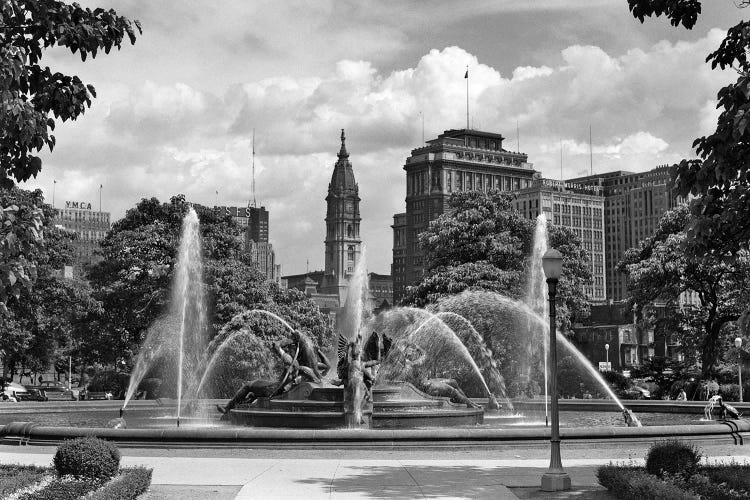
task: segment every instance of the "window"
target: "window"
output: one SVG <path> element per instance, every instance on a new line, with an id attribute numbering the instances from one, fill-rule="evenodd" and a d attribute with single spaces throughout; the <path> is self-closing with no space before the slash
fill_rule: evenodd
<path id="1" fill-rule="evenodd" d="M 347 225 L 347 235 L 350 239 L 351 238 L 353 233 L 352 232 L 352 227 L 349 223 L 349 225 Z M 351 247 L 349 248 L 354 248 L 352 247 Z"/>
<path id="2" fill-rule="evenodd" d="M 353 262 L 354 262 L 355 258 L 355 247 L 352 245 L 350 245 L 349 244 L 347 253 L 348 261 Z"/>

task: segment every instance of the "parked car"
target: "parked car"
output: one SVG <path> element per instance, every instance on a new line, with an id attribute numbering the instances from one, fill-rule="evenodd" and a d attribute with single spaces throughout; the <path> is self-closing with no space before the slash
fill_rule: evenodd
<path id="1" fill-rule="evenodd" d="M 40 402 L 49 401 L 45 391 L 37 389 L 32 388 L 28 388 L 28 392 L 19 394 L 17 393 L 16 397 L 18 401 L 42 401 Z"/>
<path id="2" fill-rule="evenodd" d="M 52 380 L 45 380 L 32 388 L 48 392 L 62 392 L 68 390 L 67 385 L 65 383 Z"/>

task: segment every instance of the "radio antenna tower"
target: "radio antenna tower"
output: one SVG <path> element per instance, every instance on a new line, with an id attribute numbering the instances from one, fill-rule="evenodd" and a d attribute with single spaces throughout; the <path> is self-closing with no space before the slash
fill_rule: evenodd
<path id="1" fill-rule="evenodd" d="M 255 134 L 255 130 L 253 127 L 252 134 L 252 182 L 251 186 L 252 194 L 252 207 L 257 208 L 255 189 Z"/>

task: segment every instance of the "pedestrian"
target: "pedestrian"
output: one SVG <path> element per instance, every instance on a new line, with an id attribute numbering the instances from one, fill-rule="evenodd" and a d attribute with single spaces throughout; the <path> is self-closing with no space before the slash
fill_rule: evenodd
<path id="1" fill-rule="evenodd" d="M 679 401 L 685 401 L 687 400 L 687 396 L 685 390 L 683 389 L 681 389 L 676 399 Z"/>

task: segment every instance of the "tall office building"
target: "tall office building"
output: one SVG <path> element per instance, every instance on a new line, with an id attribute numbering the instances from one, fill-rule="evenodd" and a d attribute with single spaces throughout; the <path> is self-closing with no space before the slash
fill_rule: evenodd
<path id="1" fill-rule="evenodd" d="M 606 284 L 604 242 L 604 200 L 600 187 L 564 182 L 548 179 L 537 179 L 530 188 L 521 189 L 517 194 L 514 203 L 516 209 L 528 219 L 534 219 L 543 213 L 552 224 L 568 227 L 580 237 L 584 248 L 592 256 L 589 264 L 593 277 L 592 283 L 585 291 L 590 301 L 595 302 L 604 301 L 606 297 Z"/>
<path id="2" fill-rule="evenodd" d="M 110 213 L 92 210 L 92 204 L 87 202 L 65 201 L 64 208 L 56 209 L 54 224 L 76 234 L 77 238 L 72 243 L 74 250 L 74 258 L 73 267 L 76 273 L 80 274 L 88 266 L 100 261 L 102 257 L 96 253 L 99 248 L 99 243 L 103 240 L 110 228 Z"/>
<path id="3" fill-rule="evenodd" d="M 601 188 L 604 198 L 605 261 L 607 300 L 620 301 L 627 298 L 626 276 L 616 271 L 616 267 L 623 257 L 626 250 L 633 247 L 656 231 L 659 221 L 666 211 L 674 207 L 681 201 L 670 187 L 671 174 L 669 166 L 664 165 L 646 172 L 638 173 L 618 171 L 592 175 L 568 180 L 568 183 Z"/>
<path id="4" fill-rule="evenodd" d="M 272 245 L 269 241 L 269 214 L 265 207 L 240 207 L 218 206 L 213 208 L 220 214 L 230 216 L 242 229 L 242 247 L 244 251 L 250 254 L 251 261 L 257 265 L 259 270 L 270 280 L 279 281 L 280 277 L 280 271 L 279 266 L 275 264 L 275 253 Z"/>
<path id="5" fill-rule="evenodd" d="M 393 280 L 394 300 L 397 304 L 403 296 L 406 286 L 416 284 L 422 277 L 424 261 L 423 253 L 418 245 L 417 235 L 426 230 L 430 221 L 434 220 L 446 211 L 448 199 L 452 193 L 476 190 L 486 192 L 492 189 L 515 191 L 529 187 L 536 173 L 532 164 L 528 163 L 526 154 L 509 151 L 503 148 L 504 136 L 494 133 L 463 129 L 446 131 L 422 147 L 413 149 L 403 168 L 406 172 L 406 212 L 394 215 L 393 234 Z"/>

